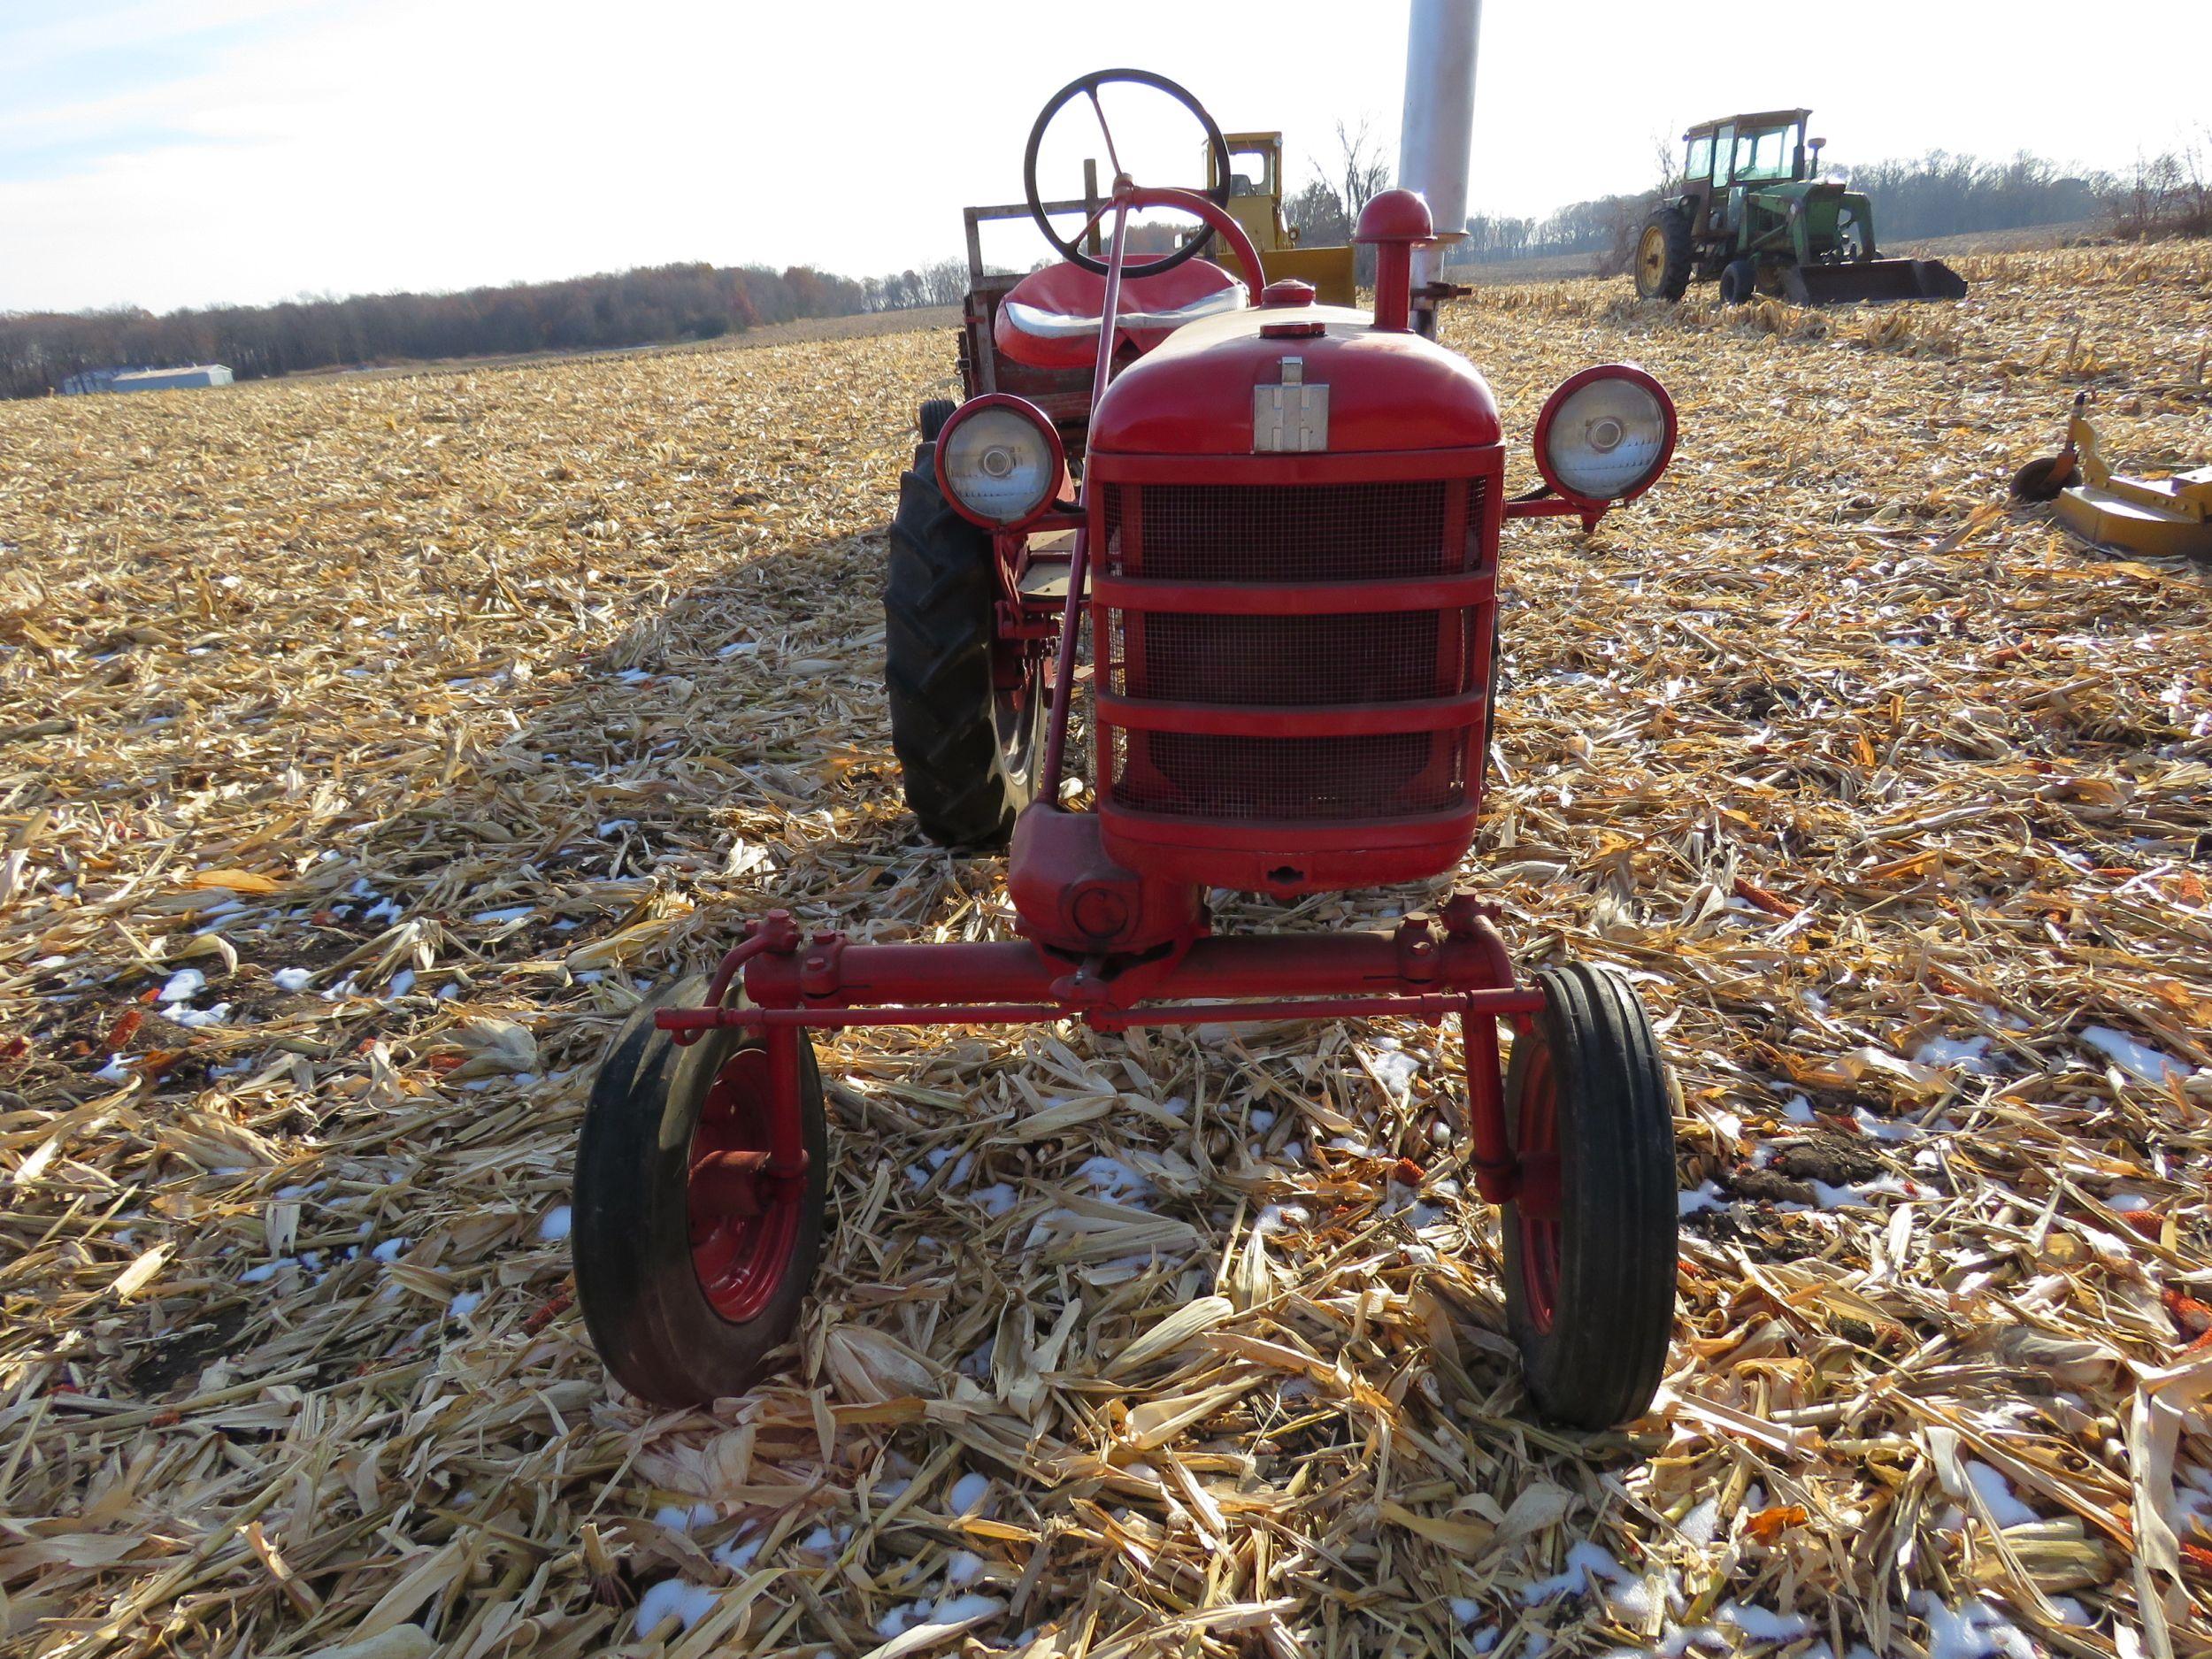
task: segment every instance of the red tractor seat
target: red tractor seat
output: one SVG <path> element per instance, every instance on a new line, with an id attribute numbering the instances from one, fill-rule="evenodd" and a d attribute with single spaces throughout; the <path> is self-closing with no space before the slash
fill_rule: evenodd
<path id="1" fill-rule="evenodd" d="M 1082 368 L 1094 363 L 1107 279 L 1071 263 L 1063 262 L 1028 274 L 1007 292 L 997 311 L 993 332 L 998 349 L 1018 364 L 1042 369 Z M 1245 308 L 1245 285 L 1228 271 L 1201 257 L 1161 273 L 1123 280 L 1117 334 L 1141 352 L 1149 350 L 1181 325 L 1201 318 Z"/>

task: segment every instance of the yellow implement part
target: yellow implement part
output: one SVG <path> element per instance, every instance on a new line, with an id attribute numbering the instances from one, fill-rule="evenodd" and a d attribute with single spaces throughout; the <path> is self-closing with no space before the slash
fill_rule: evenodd
<path id="1" fill-rule="evenodd" d="M 2188 555 L 2212 558 L 2212 466 L 2196 468 L 2163 480 L 2141 480 L 2114 472 L 2100 455 L 2095 432 L 2078 404 L 2069 428 L 2070 445 L 2078 452 L 2084 481 L 2062 491 L 2055 503 L 2061 515 L 2078 534 L 2098 543 L 2157 557 Z"/>
<path id="2" fill-rule="evenodd" d="M 1293 247 L 1261 250 L 1262 262 L 1269 281 L 1294 277 L 1314 285 L 1320 304 L 1356 306 L 1358 303 L 1355 275 L 1356 250 L 1349 246 L 1334 247 Z M 1225 267 L 1242 274 L 1240 262 L 1226 250 L 1219 250 L 1215 256 Z"/>
<path id="3" fill-rule="evenodd" d="M 2156 557 L 2188 555 L 2212 558 L 2212 522 L 2208 522 L 2207 511 L 2212 508 L 2212 468 L 2202 468 L 2150 484 L 2111 474 L 2108 488 L 2085 484 L 2063 490 L 2056 503 L 2060 514 L 2077 533 L 2093 541 Z"/>

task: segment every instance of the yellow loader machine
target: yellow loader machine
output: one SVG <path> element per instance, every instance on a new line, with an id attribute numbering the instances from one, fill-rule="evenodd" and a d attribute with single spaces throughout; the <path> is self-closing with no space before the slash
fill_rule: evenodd
<path id="1" fill-rule="evenodd" d="M 1351 246 L 1300 247 L 1297 228 L 1286 225 L 1281 178 L 1281 134 L 1273 131 L 1225 134 L 1228 159 L 1228 211 L 1246 232 L 1263 258 L 1271 279 L 1300 279 L 1315 286 L 1318 303 L 1349 306 L 1357 304 L 1355 273 L 1356 250 Z M 1210 149 L 1207 157 L 1209 193 L 1217 192 L 1221 180 L 1219 160 Z M 1225 263 L 1240 276 L 1244 274 L 1233 250 L 1224 250 Z"/>
<path id="2" fill-rule="evenodd" d="M 1718 280 L 1723 302 L 1740 304 L 1764 292 L 1803 305 L 1964 298 L 1965 280 L 1940 260 L 1881 257 L 1877 251 L 1873 211 L 1868 196 L 1818 175 L 1820 138 L 1805 139 L 1809 109 L 1740 114 L 1694 127 L 1686 133 L 1686 165 L 1681 194 L 1661 203 L 1645 224 L 1638 242 L 1633 277 L 1640 297 L 1678 301 L 1693 280 Z"/>

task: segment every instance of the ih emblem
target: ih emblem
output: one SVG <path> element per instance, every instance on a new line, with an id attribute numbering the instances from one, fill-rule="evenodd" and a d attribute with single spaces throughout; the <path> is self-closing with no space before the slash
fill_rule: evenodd
<path id="1" fill-rule="evenodd" d="M 1254 452 L 1323 452 L 1328 446 L 1329 386 L 1303 382 L 1303 358 L 1290 355 L 1280 359 L 1281 383 L 1254 388 Z"/>

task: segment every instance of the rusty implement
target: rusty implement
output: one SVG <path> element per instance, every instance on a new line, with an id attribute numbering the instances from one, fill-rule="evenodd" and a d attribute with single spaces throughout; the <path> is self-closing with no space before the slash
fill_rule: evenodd
<path id="1" fill-rule="evenodd" d="M 2100 545 L 2155 557 L 2190 556 L 2212 558 L 2212 465 L 2197 467 L 2161 480 L 2139 479 L 2116 472 L 2101 459 L 2094 430 L 2086 418 L 2088 393 L 2077 396 L 2070 420 L 2066 446 L 2058 456 L 2030 464 L 2015 477 L 2014 494 L 2026 499 L 2055 499 L 2060 515 L 2078 534 Z"/>

